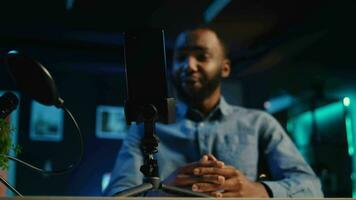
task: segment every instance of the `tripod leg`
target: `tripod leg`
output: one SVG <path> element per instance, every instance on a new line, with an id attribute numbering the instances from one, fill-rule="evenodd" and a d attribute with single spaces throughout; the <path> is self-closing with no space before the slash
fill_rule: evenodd
<path id="1" fill-rule="evenodd" d="M 21 197 L 23 196 L 12 186 L 1 176 L 0 177 L 0 181 L 8 188 L 14 193 L 18 196 Z"/>
<path id="2" fill-rule="evenodd" d="M 144 184 L 128 189 L 117 193 L 112 196 L 124 197 L 135 196 L 141 195 L 140 194 L 150 190 L 153 188 L 153 184 L 149 183 L 144 183 Z"/>
<path id="3" fill-rule="evenodd" d="M 192 191 L 185 189 L 172 186 L 170 186 L 162 184 L 161 187 L 162 190 L 168 193 L 173 194 L 179 195 L 182 196 L 199 197 L 208 197 L 213 198 L 213 197 L 206 194 Z"/>

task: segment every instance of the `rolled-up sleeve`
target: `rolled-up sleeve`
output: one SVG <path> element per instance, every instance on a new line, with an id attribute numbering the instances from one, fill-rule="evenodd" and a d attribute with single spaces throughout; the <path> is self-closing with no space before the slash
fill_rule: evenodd
<path id="1" fill-rule="evenodd" d="M 263 114 L 263 126 L 261 126 L 260 135 L 260 142 L 264 143 L 263 151 L 262 154 L 266 159 L 269 171 L 271 176 L 269 181 L 262 181 L 271 191 L 274 197 L 323 197 L 320 180 L 303 158 L 290 138 L 276 120 L 268 114 Z"/>

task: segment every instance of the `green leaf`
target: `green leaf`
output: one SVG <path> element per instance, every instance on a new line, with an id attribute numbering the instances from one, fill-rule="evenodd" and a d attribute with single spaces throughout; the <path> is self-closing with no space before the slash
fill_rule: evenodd
<path id="1" fill-rule="evenodd" d="M 21 150 L 20 146 L 12 144 L 11 135 L 13 133 L 13 129 L 10 126 L 10 125 L 6 119 L 0 119 L 0 168 L 4 170 L 7 170 L 8 168 L 8 158 L 3 155 L 8 155 L 10 151 L 14 151 L 15 155 L 17 155 Z"/>

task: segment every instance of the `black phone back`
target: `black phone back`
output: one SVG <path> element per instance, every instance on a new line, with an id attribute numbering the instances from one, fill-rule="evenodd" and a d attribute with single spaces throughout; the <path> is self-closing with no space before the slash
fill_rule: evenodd
<path id="1" fill-rule="evenodd" d="M 158 112 L 158 120 L 165 123 L 170 123 L 174 121 L 175 109 L 174 99 L 168 97 L 168 90 L 166 68 L 165 41 L 164 36 L 164 30 L 152 29 L 150 30 L 138 30 L 125 32 L 124 36 L 125 42 L 125 63 L 127 92 L 127 99 L 125 105 L 125 113 L 127 122 L 129 123 L 133 121 L 140 122 L 142 121 L 140 114 L 142 106 L 150 104 L 155 106 Z"/>

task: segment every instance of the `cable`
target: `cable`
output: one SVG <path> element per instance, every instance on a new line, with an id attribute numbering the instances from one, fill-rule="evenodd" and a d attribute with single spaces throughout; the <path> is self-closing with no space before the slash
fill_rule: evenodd
<path id="1" fill-rule="evenodd" d="M 75 126 L 76 127 L 79 138 L 80 146 L 80 154 L 78 160 L 73 164 L 72 164 L 65 169 L 64 169 L 49 171 L 39 168 L 27 162 L 21 160 L 15 157 L 3 154 L 0 154 L 0 156 L 6 157 L 7 158 L 13 161 L 17 162 L 22 165 L 30 168 L 31 169 L 41 173 L 45 175 L 50 175 L 48 176 L 55 175 L 61 175 L 66 174 L 70 172 L 79 165 L 83 157 L 84 151 L 84 147 L 83 136 L 77 122 L 70 111 L 62 104 L 61 107 L 65 112 L 65 113 L 69 115 Z"/>
<path id="2" fill-rule="evenodd" d="M 66 113 L 68 114 L 75 126 L 76 127 L 79 138 L 80 148 L 80 154 L 78 160 L 72 165 L 69 168 L 71 167 L 71 169 L 67 169 L 70 171 L 78 166 L 79 166 L 80 163 L 83 157 L 84 153 L 84 141 L 83 136 L 81 132 L 80 128 L 77 122 L 71 112 L 62 104 L 62 106 L 61 106 Z"/>

